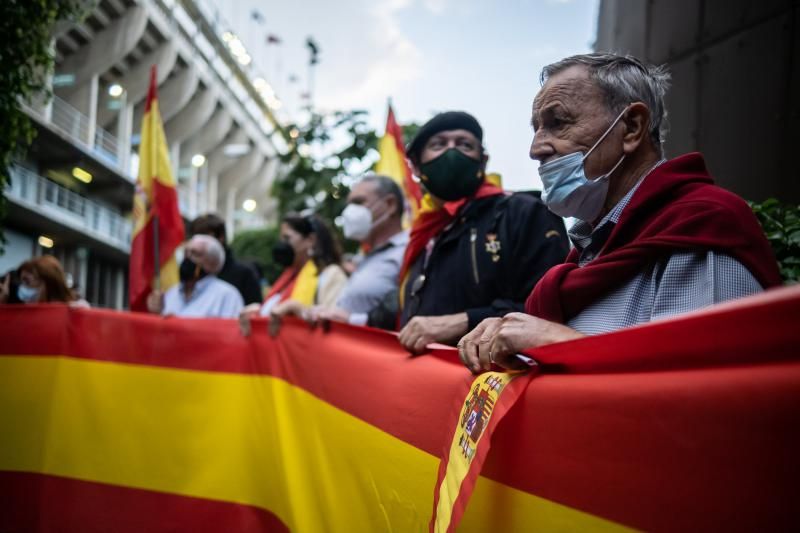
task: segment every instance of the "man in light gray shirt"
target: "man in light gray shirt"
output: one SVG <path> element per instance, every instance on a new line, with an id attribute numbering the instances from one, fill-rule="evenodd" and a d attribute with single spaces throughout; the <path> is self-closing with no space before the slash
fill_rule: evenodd
<path id="1" fill-rule="evenodd" d="M 390 329 L 394 327 L 394 318 L 382 313 L 370 313 L 374 310 L 392 308 L 391 302 L 397 298 L 399 272 L 408 239 L 408 233 L 402 229 L 402 218 L 404 209 L 403 194 L 396 182 L 390 178 L 378 175 L 368 175 L 354 185 L 348 197 L 347 206 L 342 213 L 342 221 L 345 237 L 361 242 L 364 252 L 356 257 L 357 266 L 344 288 L 334 308 L 314 308 L 308 317 L 311 321 L 324 320 L 333 320 Z"/>

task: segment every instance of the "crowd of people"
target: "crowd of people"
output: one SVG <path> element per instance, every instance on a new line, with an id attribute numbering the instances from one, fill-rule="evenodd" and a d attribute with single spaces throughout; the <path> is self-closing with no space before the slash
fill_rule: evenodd
<path id="1" fill-rule="evenodd" d="M 542 87 L 533 100 L 531 158 L 538 161 L 543 193 L 506 192 L 486 179 L 487 155 L 482 127 L 473 115 L 458 110 L 438 114 L 422 126 L 407 147 L 408 160 L 426 195 L 409 230 L 403 229 L 404 193 L 395 181 L 382 175 L 366 175 L 352 187 L 341 217 L 344 236 L 360 244 L 351 273 L 343 267 L 341 246 L 327 221 L 315 214 L 287 214 L 280 223 L 280 239 L 271 253 L 284 270 L 263 296 L 254 270 L 236 261 L 226 243 L 224 222 L 217 215 L 204 215 L 193 221 L 180 265 L 180 283 L 164 293 L 152 291 L 147 309 L 164 315 L 239 318 L 242 333 L 248 336 L 254 316 L 270 316 L 270 333 L 278 336 L 282 318 L 292 315 L 314 324 L 331 320 L 398 331 L 399 342 L 412 353 L 422 353 L 431 342 L 457 345 L 462 363 L 475 373 L 495 365 L 513 369 L 525 364 L 516 355 L 526 349 L 627 327 L 759 292 L 781 283 L 775 258 L 754 215 L 743 200 L 715 185 L 699 152 L 665 159 L 667 72 L 629 56 L 590 54 L 570 57 L 543 68 Z M 63 269 L 46 256 L 29 261 L 19 269 L 21 281 L 15 293 L 6 279 L 0 289 L 0 300 L 77 302 L 64 283 Z M 567 232 L 564 218 L 576 220 Z"/>

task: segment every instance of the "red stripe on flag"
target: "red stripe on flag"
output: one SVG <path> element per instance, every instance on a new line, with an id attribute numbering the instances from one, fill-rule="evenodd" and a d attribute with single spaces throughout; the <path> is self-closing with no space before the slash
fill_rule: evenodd
<path id="1" fill-rule="evenodd" d="M 435 456 L 449 430 L 438 422 L 446 417 L 453 396 L 460 394 L 466 369 L 433 357 L 412 357 L 401 349 L 394 335 L 386 332 L 335 324 L 330 335 L 319 329 L 311 332 L 304 322 L 290 319 L 285 321 L 278 339 L 266 334 L 266 320 L 255 320 L 251 338 L 242 338 L 235 320 L 215 319 L 181 319 L 99 310 L 79 310 L 51 304 L 0 308 L 0 321 L 3 325 L 3 353 L 11 355 L 67 355 L 77 358 L 171 368 L 274 376 L 286 380 L 325 401 Z M 33 321 L 42 325 L 35 344 L 30 342 L 30 325 Z M 418 406 L 425 414 L 412 408 L 398 411 L 396 405 Z M 446 356 L 457 362 L 455 351 L 449 350 Z M 375 397 L 375 401 L 363 402 L 364 394 Z M 353 395 L 351 387 L 361 391 Z M 369 367 L 369 372 L 357 371 Z"/>
<path id="2" fill-rule="evenodd" d="M 392 107 L 389 107 L 385 134 L 391 134 L 394 139 L 397 150 L 404 164 L 405 173 L 404 186 L 407 196 L 415 201 L 418 209 L 422 197 L 422 193 L 419 184 L 413 180 L 411 170 L 406 161 L 406 154 L 402 129 L 396 121 Z"/>
<path id="3" fill-rule="evenodd" d="M 800 432 L 800 361 L 783 363 L 676 371 L 598 375 L 540 375 L 529 384 L 524 397 L 511 409 L 497 429 L 481 475 L 529 493 L 645 531 L 785 531 L 797 528 Z"/>
<path id="4" fill-rule="evenodd" d="M 98 310 L 78 310 L 56 305 L 36 306 L 0 308 L 0 322 L 4 324 L 3 352 L 9 354 L 58 355 L 145 365 L 222 372 L 271 375 L 285 379 L 320 398 L 438 457 L 442 440 L 452 428 L 443 427 L 438 421 L 447 419 L 452 396 L 463 396 L 463 378 L 468 375 L 463 367 L 445 363 L 441 358 L 411 357 L 400 348 L 393 334 L 334 323 L 329 334 L 297 320 L 286 320 L 277 339 L 266 334 L 266 320 L 254 320 L 252 338 L 241 337 L 236 321 L 219 319 L 166 319 L 159 317 Z M 541 358 L 553 368 L 578 372 L 631 372 L 643 369 L 675 368 L 671 361 L 680 358 L 683 369 L 797 359 L 797 325 L 800 321 L 799 291 L 788 290 L 778 299 L 769 294 L 751 300 L 749 306 L 712 312 L 545 347 Z M 30 319 L 25 313 L 38 313 L 37 343 L 30 343 Z M 412 410 L 397 412 L 387 418 L 386 412 L 406 403 L 426 410 L 425 417 Z M 347 383 L 363 393 L 351 394 L 348 388 L 331 387 L 329 383 Z M 456 350 L 448 350 L 441 356 L 456 364 Z M 377 375 L 394 376 L 390 379 L 374 379 Z M 603 353 L 603 361 L 595 359 L 595 353 Z M 356 371 L 368 367 L 371 372 Z"/>
<path id="5" fill-rule="evenodd" d="M 538 376 L 498 427 L 482 474 L 506 485 L 641 529 L 775 529 L 797 522 L 796 483 L 800 478 L 798 410 L 800 406 L 800 288 L 788 288 L 699 314 L 550 347 L 540 352 L 552 368 L 570 373 Z M 169 319 L 96 310 L 79 310 L 53 305 L 0 306 L 0 349 L 7 355 L 62 355 L 146 365 L 276 375 L 358 418 L 434 455 L 452 433 L 446 422 L 454 396 L 462 396 L 466 371 L 434 357 L 408 357 L 388 334 L 334 325 L 330 334 L 288 320 L 275 340 L 266 335 L 265 321 L 256 321 L 252 339 L 240 338 L 235 321 Z M 669 358 L 678 358 L 687 368 L 675 369 Z M 656 366 L 653 352 L 665 363 Z"/>
<path id="6" fill-rule="evenodd" d="M 0 499 L 4 512 L 0 514 L 0 531 L 36 531 L 113 532 L 124 533 L 191 531 L 196 533 L 227 531 L 288 531 L 286 525 L 274 514 L 263 509 L 245 505 L 118 486 L 48 475 L 1 471 L 0 476 Z"/>

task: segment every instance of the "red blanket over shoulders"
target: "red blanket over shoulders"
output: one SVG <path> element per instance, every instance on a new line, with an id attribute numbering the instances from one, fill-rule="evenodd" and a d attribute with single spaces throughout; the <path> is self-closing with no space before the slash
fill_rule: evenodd
<path id="1" fill-rule="evenodd" d="M 690 153 L 671 160 L 657 167 L 642 183 L 634 194 L 597 258 L 582 267 L 578 266 L 578 251 L 573 249 L 564 264 L 551 268 L 534 288 L 526 303 L 526 312 L 544 319 L 564 323 L 590 304 L 624 283 L 656 261 L 679 252 L 700 252 L 715 251 L 729 255 L 744 265 L 765 288 L 781 285 L 781 280 L 774 255 L 757 220 L 748 205 L 739 197 L 715 185 L 700 153 Z"/>

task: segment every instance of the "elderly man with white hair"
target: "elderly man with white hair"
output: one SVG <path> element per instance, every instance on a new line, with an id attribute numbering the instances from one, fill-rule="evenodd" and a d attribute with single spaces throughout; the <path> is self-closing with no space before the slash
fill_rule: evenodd
<path id="1" fill-rule="evenodd" d="M 225 250 L 216 238 L 206 235 L 196 235 L 186 243 L 184 250 L 184 258 L 180 266 L 180 283 L 167 291 L 163 296 L 154 291 L 148 299 L 148 307 L 151 312 L 159 313 L 165 316 L 173 315 L 183 317 L 206 318 L 237 318 L 244 305 L 241 294 L 234 286 L 216 277 L 225 264 Z"/>
<path id="2" fill-rule="evenodd" d="M 541 75 L 542 87 L 533 102 L 532 125 L 535 132 L 529 156 L 540 163 L 538 171 L 544 186 L 542 201 L 556 214 L 578 220 L 568 233 L 574 246 L 564 264 L 552 268 L 540 279 L 526 302 L 525 311 L 483 321 L 458 343 L 463 363 L 474 372 L 489 368 L 492 362 L 508 368 L 521 366 L 517 352 L 547 344 L 614 330 L 689 311 L 761 291 L 781 283 L 775 258 L 753 213 L 741 198 L 715 185 L 699 152 L 666 160 L 662 148 L 665 132 L 665 95 L 670 77 L 663 68 L 644 64 L 634 57 L 609 54 L 589 54 L 570 57 L 545 67 Z"/>

